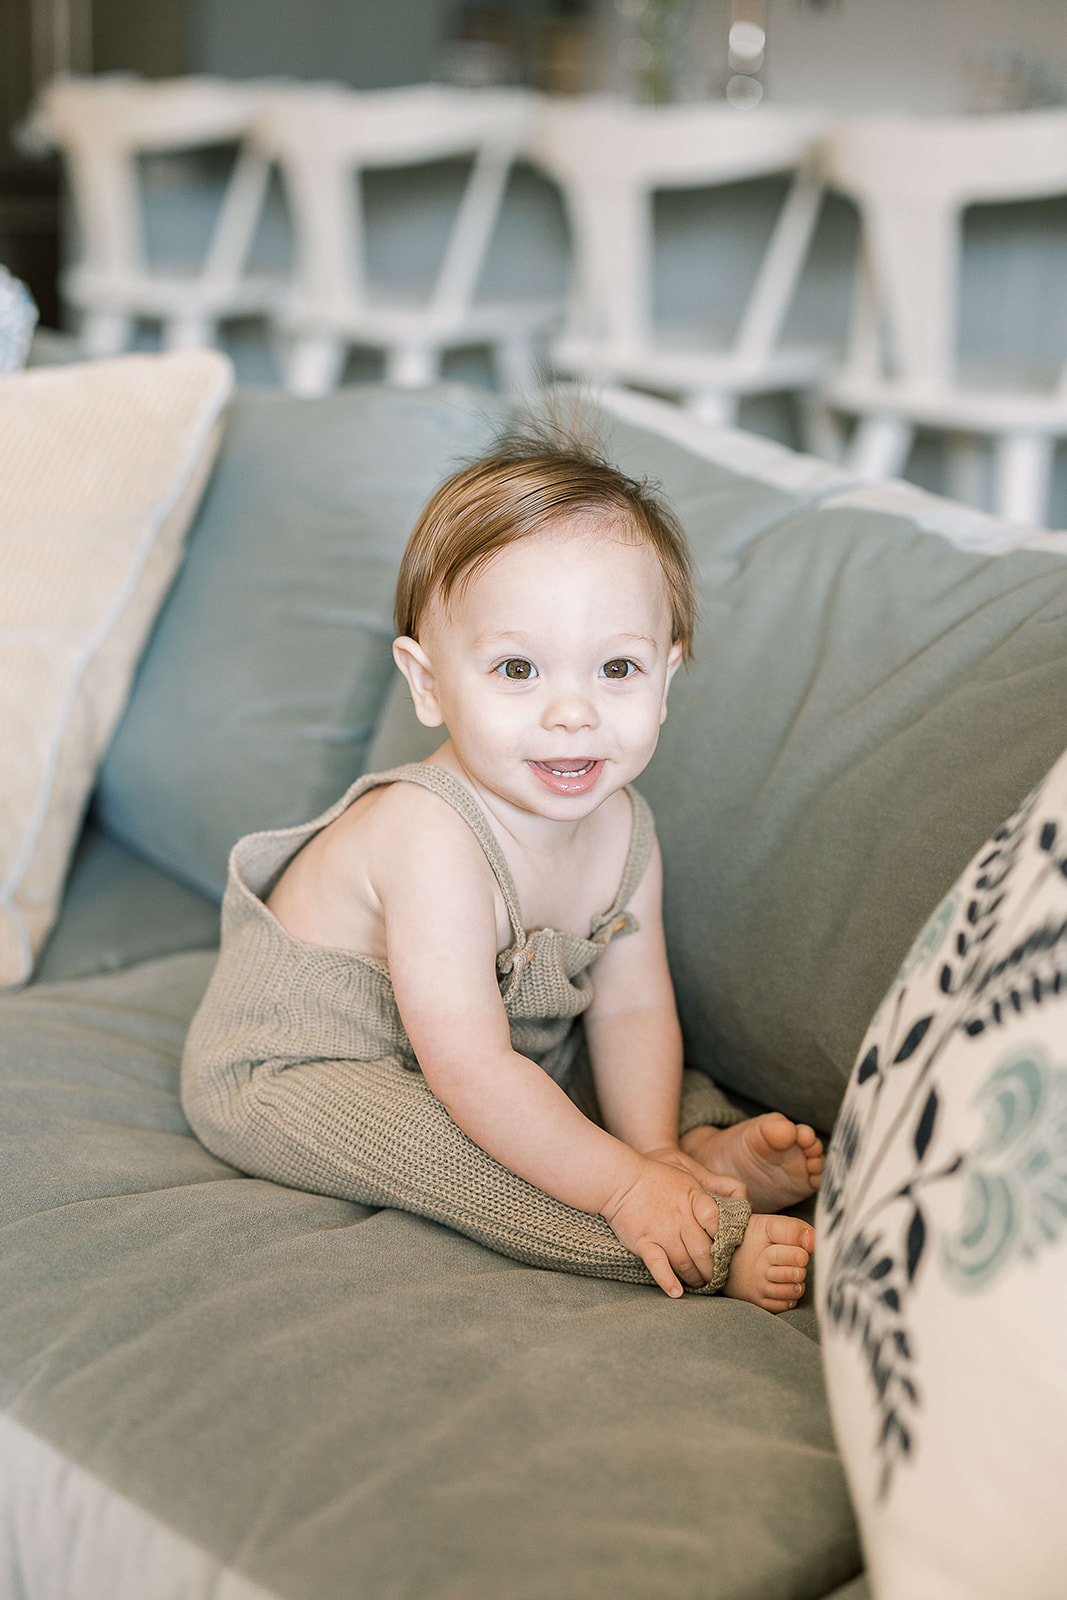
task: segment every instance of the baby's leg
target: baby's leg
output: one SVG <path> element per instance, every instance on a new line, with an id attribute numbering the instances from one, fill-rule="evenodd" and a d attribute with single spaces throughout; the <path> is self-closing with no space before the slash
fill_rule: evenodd
<path id="1" fill-rule="evenodd" d="M 792 1309 L 804 1293 L 808 1263 L 815 1244 L 814 1233 L 810 1226 L 795 1218 L 772 1215 L 752 1214 L 742 1242 L 733 1255 L 724 1292 L 729 1297 L 745 1300 L 773 1313 Z"/>
<path id="2" fill-rule="evenodd" d="M 213 1106 L 210 1126 L 196 1129 L 211 1150 L 246 1172 L 292 1186 L 376 1206 L 392 1206 L 438 1221 L 505 1255 L 539 1267 L 632 1282 L 653 1282 L 643 1262 L 624 1248 L 603 1217 L 570 1208 L 509 1171 L 467 1137 L 429 1090 L 421 1073 L 405 1068 L 398 1057 L 369 1062 L 323 1061 L 282 1068 L 265 1064 L 253 1070 L 224 1106 Z M 741 1240 L 750 1210 L 746 1202 L 716 1197 L 721 1210 L 714 1283 L 702 1292 L 715 1292 L 725 1282 L 734 1245 Z"/>

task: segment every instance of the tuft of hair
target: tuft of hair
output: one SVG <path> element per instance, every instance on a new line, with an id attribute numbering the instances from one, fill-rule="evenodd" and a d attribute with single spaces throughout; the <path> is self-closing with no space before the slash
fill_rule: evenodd
<path id="1" fill-rule="evenodd" d="M 485 455 L 452 474 L 433 494 L 414 527 L 403 555 L 396 590 L 395 621 L 398 634 L 416 639 L 427 607 L 436 594 L 447 607 L 451 595 L 500 551 L 519 540 L 545 530 L 554 520 L 582 513 L 600 513 L 615 519 L 652 547 L 663 573 L 672 619 L 672 642 L 682 644 L 684 660 L 690 657 L 697 610 L 692 560 L 684 529 L 656 485 L 630 477 L 610 463 L 592 424 L 577 412 L 565 419 L 546 409 L 498 436 Z"/>

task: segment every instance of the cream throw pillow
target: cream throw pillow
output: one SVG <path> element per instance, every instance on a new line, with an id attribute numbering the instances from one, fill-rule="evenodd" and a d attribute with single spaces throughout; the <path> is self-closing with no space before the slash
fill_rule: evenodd
<path id="1" fill-rule="evenodd" d="M 228 360 L 214 351 L 182 351 L 36 370 L 0 379 L 0 987 L 25 982 L 53 922 L 69 859 L 100 760 L 119 718 L 143 644 L 181 558 L 184 539 L 213 459 L 233 378 Z"/>
<path id="2" fill-rule="evenodd" d="M 818 1211 L 819 1314 L 832 1416 L 860 1519 L 874 1600 L 1062 1600 L 1067 1588 L 1067 1181 L 1067 753 L 982 849 L 922 930 L 864 1040 L 833 1139 Z"/>

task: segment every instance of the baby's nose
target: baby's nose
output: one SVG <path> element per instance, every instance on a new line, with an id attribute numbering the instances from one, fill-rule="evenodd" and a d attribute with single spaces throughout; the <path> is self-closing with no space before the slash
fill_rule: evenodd
<path id="1" fill-rule="evenodd" d="M 598 721 L 594 703 L 590 697 L 576 690 L 561 690 L 551 697 L 544 709 L 543 724 L 546 728 L 555 728 L 568 731 L 576 731 L 597 726 Z"/>

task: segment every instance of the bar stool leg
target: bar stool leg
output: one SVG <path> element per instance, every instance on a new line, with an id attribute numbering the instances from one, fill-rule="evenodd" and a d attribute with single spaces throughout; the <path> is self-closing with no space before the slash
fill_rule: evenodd
<path id="1" fill-rule="evenodd" d="M 98 359 L 119 355 L 131 347 L 133 336 L 133 318 L 126 313 L 116 310 L 93 309 L 85 312 L 81 323 L 80 340 L 82 350 L 89 359 Z"/>
<path id="2" fill-rule="evenodd" d="M 798 396 L 797 406 L 801 443 L 804 451 L 835 464 L 841 464 L 845 454 L 845 431 L 841 415 L 812 392 Z"/>
<path id="3" fill-rule="evenodd" d="M 702 390 L 687 395 L 684 399 L 684 410 L 710 426 L 725 427 L 733 426 L 736 420 L 739 396 L 734 392 L 719 390 Z"/>
<path id="4" fill-rule="evenodd" d="M 401 388 L 416 388 L 430 385 L 438 379 L 440 367 L 440 351 L 424 344 L 392 346 L 386 350 L 385 380 L 388 384 Z"/>
<path id="5" fill-rule="evenodd" d="M 198 312 L 180 314 L 166 319 L 163 326 L 163 347 L 168 350 L 214 347 L 217 336 L 217 324 L 215 319 Z"/>
<path id="6" fill-rule="evenodd" d="M 911 445 L 914 429 L 903 418 L 884 414 L 862 418 L 858 424 L 849 448 L 848 467 L 859 478 L 871 481 L 879 481 L 900 476 L 903 471 Z"/>
<path id="7" fill-rule="evenodd" d="M 985 441 L 973 435 L 955 434 L 948 436 L 946 443 L 946 491 L 951 498 L 980 509 L 988 509 L 988 485 L 987 452 Z"/>
<path id="8" fill-rule="evenodd" d="M 1008 434 L 997 438 L 995 448 L 996 512 L 1007 521 L 1027 524 L 1043 524 L 1047 514 L 1053 457 L 1053 441 L 1049 436 L 1030 434 Z"/>
<path id="9" fill-rule="evenodd" d="M 343 342 L 337 335 L 326 333 L 314 333 L 295 337 L 289 347 L 285 360 L 285 381 L 287 390 L 292 394 L 304 397 L 317 397 L 332 391 L 337 387 L 343 371 L 346 349 Z"/>

